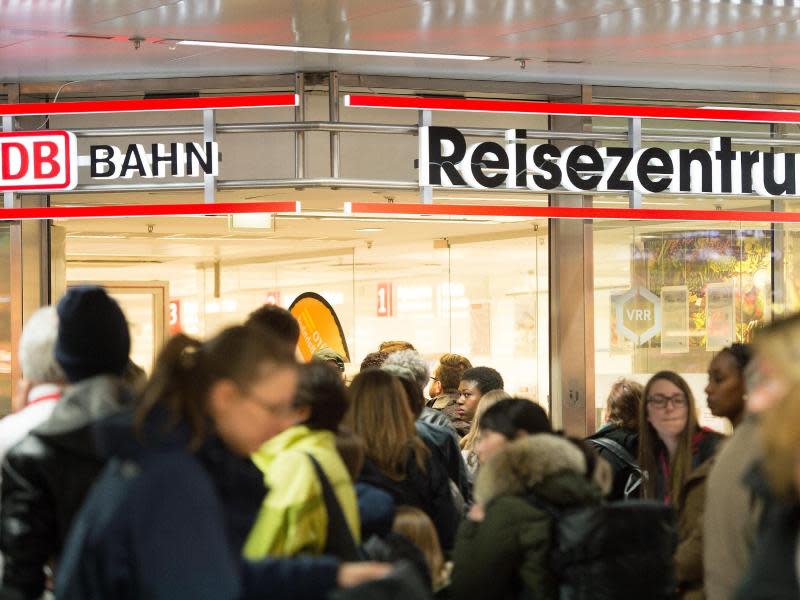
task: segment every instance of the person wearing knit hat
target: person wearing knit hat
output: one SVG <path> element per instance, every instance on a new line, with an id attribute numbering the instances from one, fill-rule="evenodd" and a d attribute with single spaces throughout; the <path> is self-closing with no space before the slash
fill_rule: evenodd
<path id="1" fill-rule="evenodd" d="M 331 348 L 325 347 L 314 352 L 312 356 L 312 361 L 327 362 L 333 367 L 340 372 L 344 372 L 345 366 L 345 362 L 344 358 Z"/>
<path id="2" fill-rule="evenodd" d="M 100 374 L 110 374 L 122 376 L 128 363 L 130 344 L 128 325 L 124 315 L 116 301 L 112 299 L 102 287 L 94 286 L 79 286 L 70 289 L 60 301 L 57 307 L 59 323 L 55 352 L 56 359 L 61 366 L 70 382 L 76 382 Z"/>
<path id="3" fill-rule="evenodd" d="M 96 286 L 78 286 L 69 289 L 57 305 L 58 327 L 54 351 L 55 358 L 71 385 L 66 387 L 48 419 L 36 427 L 8 452 L 2 464 L 2 486 L 0 490 L 0 546 L 4 559 L 0 597 L 39 598 L 45 589 L 47 565 L 58 560 L 73 518 L 77 513 L 88 491 L 105 465 L 106 454 L 94 444 L 93 427 L 99 421 L 125 408 L 133 402 L 131 391 L 122 378 L 129 360 L 130 340 L 127 321 L 120 307 L 103 288 Z"/>

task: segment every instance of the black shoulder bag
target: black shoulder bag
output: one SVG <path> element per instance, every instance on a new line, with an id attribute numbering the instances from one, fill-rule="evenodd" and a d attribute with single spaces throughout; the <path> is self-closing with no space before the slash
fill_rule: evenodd
<path id="1" fill-rule="evenodd" d="M 344 515 L 331 484 L 318 461 L 309 453 L 308 454 L 321 486 L 323 499 L 328 518 L 325 549 L 324 554 L 335 556 L 342 560 L 349 561 L 361 560 L 359 552 Z"/>

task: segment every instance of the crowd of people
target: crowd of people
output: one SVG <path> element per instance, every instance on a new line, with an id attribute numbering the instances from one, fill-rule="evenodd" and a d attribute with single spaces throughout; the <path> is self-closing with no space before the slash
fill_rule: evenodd
<path id="1" fill-rule="evenodd" d="M 619 379 L 608 394 L 604 424 L 585 440 L 555 430 L 545 410 L 531 400 L 508 394 L 500 372 L 453 353 L 443 354 L 433 369 L 409 341 L 389 341 L 366 356 L 349 385 L 344 381 L 344 358 L 322 347 L 307 364 L 296 361 L 299 324 L 285 309 L 267 305 L 206 341 L 175 334 L 161 351 L 149 377 L 131 362 L 128 324 L 118 304 L 99 286 L 71 287 L 55 307 L 40 308 L 25 325 L 19 346 L 22 375 L 12 413 L 0 421 L 0 551 L 3 560 L 0 599 L 114 599 L 363 598 L 544 599 L 571 598 L 800 599 L 800 371 L 794 358 L 800 347 L 800 316 L 779 321 L 758 332 L 754 345 L 733 344 L 717 353 L 708 367 L 707 404 L 713 414 L 729 421 L 734 435 L 727 437 L 698 424 L 698 403 L 683 376 L 660 370 L 644 384 Z"/>

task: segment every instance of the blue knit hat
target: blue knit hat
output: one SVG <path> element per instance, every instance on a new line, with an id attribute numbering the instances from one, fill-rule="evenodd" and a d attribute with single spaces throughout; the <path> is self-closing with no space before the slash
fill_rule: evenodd
<path id="1" fill-rule="evenodd" d="M 127 364 L 130 350 L 130 339 L 127 321 L 117 302 L 111 298 L 103 288 L 98 286 L 78 286 L 69 289 L 59 302 L 57 306 L 59 325 L 55 349 L 56 359 L 71 382 L 77 382 L 92 376 L 102 374 L 122 375 Z"/>

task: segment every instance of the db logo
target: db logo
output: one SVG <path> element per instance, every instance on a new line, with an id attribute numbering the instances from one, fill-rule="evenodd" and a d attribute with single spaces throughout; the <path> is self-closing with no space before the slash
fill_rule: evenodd
<path id="1" fill-rule="evenodd" d="M 66 131 L 39 131 L 35 132 L 18 132 L 0 133 L 0 191 L 47 190 L 66 190 L 75 188 L 78 180 L 77 169 L 77 142 L 74 134 Z"/>

